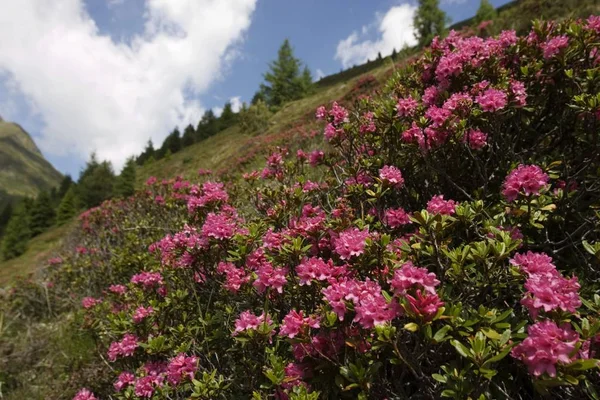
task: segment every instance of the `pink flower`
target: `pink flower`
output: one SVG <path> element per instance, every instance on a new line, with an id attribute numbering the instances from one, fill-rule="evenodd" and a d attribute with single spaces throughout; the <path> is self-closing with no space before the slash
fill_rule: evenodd
<path id="1" fill-rule="evenodd" d="M 146 308 L 147 307 L 139 306 L 135 311 L 133 315 L 133 319 L 134 323 L 139 323 L 143 321 L 147 316 L 151 315 L 154 311 L 154 309 L 150 306 Z"/>
<path id="2" fill-rule="evenodd" d="M 322 163 L 324 159 L 324 152 L 319 150 L 315 150 L 309 154 L 309 164 L 314 167 Z"/>
<path id="3" fill-rule="evenodd" d="M 407 98 L 399 99 L 396 106 L 398 117 L 409 117 L 413 116 L 415 112 L 418 105 L 418 102 L 409 95 Z"/>
<path id="4" fill-rule="evenodd" d="M 436 294 L 435 286 L 439 285 L 440 281 L 436 279 L 436 275 L 425 268 L 415 267 L 410 261 L 403 264 L 401 268 L 394 271 L 393 277 L 389 282 L 396 294 L 401 295 L 405 294 L 408 289 L 417 286 L 424 289 L 427 292 L 431 294 Z"/>
<path id="5" fill-rule="evenodd" d="M 142 285 L 145 289 L 153 288 L 151 287 L 159 286 L 163 284 L 162 275 L 158 272 L 142 272 L 131 277 L 131 283 Z"/>
<path id="6" fill-rule="evenodd" d="M 345 268 L 341 267 L 335 268 L 332 260 L 325 261 L 321 258 L 314 257 L 312 258 L 306 258 L 294 269 L 300 279 L 300 285 L 311 285 L 311 280 L 316 280 L 323 281 L 335 276 L 345 273 Z"/>
<path id="7" fill-rule="evenodd" d="M 164 378 L 162 377 L 164 376 L 150 375 L 138 379 L 135 384 L 135 395 L 139 397 L 144 397 L 149 398 L 153 396 L 156 387 L 162 387 Z"/>
<path id="8" fill-rule="evenodd" d="M 325 140 L 330 141 L 341 138 L 343 135 L 344 131 L 341 129 L 337 128 L 331 123 L 330 123 L 326 125 L 324 132 Z"/>
<path id="9" fill-rule="evenodd" d="M 587 20 L 587 28 L 593 30 L 598 34 L 600 34 L 600 16 L 595 15 L 591 15 Z"/>
<path id="10" fill-rule="evenodd" d="M 482 148 L 487 145 L 487 135 L 479 130 L 475 129 L 470 129 L 463 137 L 463 142 L 467 143 L 473 150 L 478 150 Z"/>
<path id="11" fill-rule="evenodd" d="M 349 114 L 347 110 L 336 102 L 334 102 L 331 109 L 330 114 L 333 118 L 333 122 L 335 125 L 339 125 L 343 123 L 348 121 L 348 116 Z"/>
<path id="12" fill-rule="evenodd" d="M 427 321 L 431 320 L 437 313 L 440 307 L 442 307 L 444 304 L 439 298 L 437 294 L 433 294 L 427 293 L 423 295 L 421 290 L 417 290 L 414 297 L 409 294 L 405 295 L 409 303 L 410 310 L 417 316 Z"/>
<path id="13" fill-rule="evenodd" d="M 245 311 L 240 314 L 239 318 L 235 322 L 235 330 L 232 335 L 235 336 L 241 332 L 249 330 L 257 330 L 260 326 L 264 324 L 268 325 L 272 325 L 272 321 L 271 318 L 263 313 L 259 316 L 253 314 L 249 311 Z"/>
<path id="14" fill-rule="evenodd" d="M 125 294 L 127 292 L 127 288 L 123 285 L 110 285 L 108 289 L 110 292 L 121 295 Z"/>
<path id="15" fill-rule="evenodd" d="M 167 368 L 167 379 L 171 385 L 177 385 L 186 377 L 192 380 L 197 369 L 198 358 L 193 356 L 189 357 L 182 353 L 173 358 L 170 362 Z"/>
<path id="16" fill-rule="evenodd" d="M 430 200 L 427 205 L 427 211 L 432 214 L 451 215 L 455 213 L 456 203 L 452 200 L 444 200 L 444 195 L 436 195 Z"/>
<path id="17" fill-rule="evenodd" d="M 114 362 L 120 356 L 129 356 L 133 355 L 135 351 L 138 346 L 138 339 L 135 335 L 127 333 L 129 334 L 125 334 L 120 342 L 113 342 L 110 346 L 108 352 L 109 361 Z"/>
<path id="18" fill-rule="evenodd" d="M 282 322 L 280 329 L 279 336 L 286 336 L 292 338 L 302 333 L 306 333 L 309 328 L 319 328 L 319 319 L 315 317 L 310 316 L 304 317 L 303 311 L 297 312 L 296 310 L 292 310 L 285 316 Z"/>
<path id="19" fill-rule="evenodd" d="M 316 111 L 315 113 L 315 117 L 320 120 L 326 118 L 327 114 L 327 111 L 325 106 L 319 106 Z"/>
<path id="20" fill-rule="evenodd" d="M 236 228 L 236 224 L 229 216 L 222 214 L 209 213 L 206 218 L 206 219 L 202 228 L 202 233 L 204 237 L 211 237 L 220 240 L 226 239 L 230 239 L 235 234 Z"/>
<path id="21" fill-rule="evenodd" d="M 133 384 L 135 380 L 135 376 L 130 372 L 125 371 L 121 373 L 117 379 L 117 381 L 113 384 L 115 391 L 119 392 L 129 385 Z"/>
<path id="22" fill-rule="evenodd" d="M 492 88 L 486 90 L 481 94 L 476 97 L 476 101 L 481 107 L 483 111 L 489 112 L 493 112 L 502 109 L 506 106 L 507 102 L 507 95 L 504 91 Z"/>
<path id="23" fill-rule="evenodd" d="M 81 303 L 83 308 L 85 309 L 89 309 L 94 307 L 99 304 L 102 303 L 102 300 L 91 297 L 86 297 L 84 298 L 83 298 Z"/>
<path id="24" fill-rule="evenodd" d="M 525 165 L 521 164 L 508 175 L 504 182 L 502 193 L 507 200 L 508 201 L 513 201 L 517 199 L 518 195 L 523 194 L 527 196 L 534 194 L 539 194 L 539 191 L 548 184 L 549 179 L 548 175 L 544 173 L 540 167 L 535 165 Z"/>
<path id="25" fill-rule="evenodd" d="M 530 312 L 535 319 L 541 309 L 546 312 L 560 309 L 566 312 L 575 313 L 582 303 L 579 297 L 578 292 L 580 286 L 576 276 L 568 280 L 559 274 L 553 275 L 542 275 L 534 274 L 527 279 L 525 286 L 527 293 L 521 302 Z"/>
<path id="26" fill-rule="evenodd" d="M 516 105 L 521 107 L 526 105 L 527 94 L 526 92 L 524 83 L 523 83 L 519 81 L 512 81 L 510 84 L 510 89 L 514 99 L 514 101 Z"/>
<path id="27" fill-rule="evenodd" d="M 422 99 L 423 103 L 427 106 L 430 106 L 436 102 L 438 96 L 441 91 L 438 87 L 434 86 L 430 86 L 425 89 L 424 92 Z"/>
<path id="28" fill-rule="evenodd" d="M 555 266 L 552 262 L 552 258 L 544 253 L 534 253 L 530 251 L 524 254 L 516 254 L 510 261 L 511 264 L 517 266 L 525 273 L 530 276 L 535 275 L 542 275 L 555 276 L 559 274 Z"/>
<path id="29" fill-rule="evenodd" d="M 97 399 L 93 394 L 92 392 L 87 389 L 83 388 L 73 397 L 73 400 L 97 400 Z"/>
<path id="30" fill-rule="evenodd" d="M 403 225 L 410 224 L 411 222 L 409 216 L 403 208 L 399 208 L 395 209 L 389 209 L 385 210 L 384 217 L 384 223 L 392 228 L 397 228 Z"/>
<path id="31" fill-rule="evenodd" d="M 362 231 L 357 228 L 351 228 L 339 234 L 339 236 L 334 242 L 335 250 L 342 260 L 347 260 L 354 256 L 358 256 L 364 253 L 367 238 L 369 238 L 368 228 Z"/>
<path id="32" fill-rule="evenodd" d="M 577 341 L 579 340 L 579 335 L 573 330 L 569 324 L 564 324 L 559 327 L 555 322 L 547 320 L 529 326 L 528 331 L 529 336 L 518 345 L 513 348 L 511 352 L 512 357 L 521 360 L 528 367 L 530 374 L 537 377 L 545 373 L 552 377 L 556 377 L 556 366 L 558 363 L 563 364 L 568 364 L 572 362 L 571 354 L 575 351 Z"/>
<path id="33" fill-rule="evenodd" d="M 383 183 L 394 187 L 398 189 L 402 187 L 404 183 L 404 180 L 402 176 L 401 171 L 397 168 L 393 166 L 387 166 L 387 165 L 379 170 L 379 176 Z"/>
<path id="34" fill-rule="evenodd" d="M 287 282 L 286 273 L 287 275 L 287 269 L 283 268 L 274 268 L 271 264 L 267 262 L 260 266 L 257 272 L 257 278 L 254 282 L 253 285 L 258 291 L 260 293 L 264 292 L 267 288 L 271 287 L 275 289 L 279 293 L 283 293 L 283 287 Z"/>
<path id="35" fill-rule="evenodd" d="M 157 178 L 153 176 L 152 176 L 147 179 L 146 184 L 147 186 L 151 186 L 155 184 L 157 182 Z"/>
<path id="36" fill-rule="evenodd" d="M 554 37 L 539 45 L 543 51 L 544 58 L 549 59 L 557 55 L 560 51 L 562 49 L 568 46 L 569 38 L 565 35 Z"/>
<path id="37" fill-rule="evenodd" d="M 222 286 L 228 290 L 235 293 L 240 289 L 241 285 L 248 282 L 251 278 L 242 268 L 238 268 L 232 263 L 220 262 L 217 268 L 217 272 L 226 276 L 226 283 Z"/>

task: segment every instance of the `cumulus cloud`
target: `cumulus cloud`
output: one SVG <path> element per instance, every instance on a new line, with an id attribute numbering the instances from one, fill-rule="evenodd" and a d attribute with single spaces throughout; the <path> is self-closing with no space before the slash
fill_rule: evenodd
<path id="1" fill-rule="evenodd" d="M 321 79 L 327 75 L 320 69 L 317 69 L 316 72 L 315 80 L 317 81 Z"/>
<path id="2" fill-rule="evenodd" d="M 242 106 L 242 101 L 240 96 L 236 96 L 229 99 L 232 107 L 232 111 L 237 114 L 240 110 Z"/>
<path id="3" fill-rule="evenodd" d="M 140 151 L 148 138 L 159 144 L 175 125 L 196 124 L 204 110 L 194 96 L 204 92 L 219 75 L 224 63 L 236 54 L 235 47 L 250 24 L 256 0 L 147 0 L 143 11 L 145 20 L 144 32 L 127 43 L 116 42 L 100 32 L 94 21 L 86 11 L 82 0 L 20 0 L 3 2 L 0 17 L 0 72 L 8 73 L 10 81 L 40 113 L 43 123 L 38 142 L 44 152 L 60 156 L 71 155 L 82 157 L 95 150 L 100 158 L 111 160 L 118 169 L 127 157 Z"/>
<path id="4" fill-rule="evenodd" d="M 417 41 L 414 35 L 413 17 L 417 7 L 411 4 L 402 4 L 391 8 L 382 16 L 378 16 L 376 24 L 378 33 L 378 38 L 374 40 L 366 38 L 370 30 L 368 27 L 364 26 L 360 33 L 355 31 L 346 38 L 339 42 L 337 48 L 335 58 L 341 62 L 343 67 L 347 68 L 355 64 L 360 64 L 365 62 L 370 59 L 374 59 L 380 53 L 385 56 L 391 53 L 395 47 L 399 51 L 404 45 L 411 46 L 415 45 Z"/>

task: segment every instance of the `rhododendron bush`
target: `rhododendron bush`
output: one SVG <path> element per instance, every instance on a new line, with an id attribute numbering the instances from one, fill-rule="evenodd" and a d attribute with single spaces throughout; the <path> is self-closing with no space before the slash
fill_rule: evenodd
<path id="1" fill-rule="evenodd" d="M 315 110 L 323 125 L 321 149 L 273 149 L 263 168 L 227 185 L 202 178 L 199 182 L 150 180 L 134 198 L 107 203 L 82 215 L 78 250 L 47 269 L 57 309 L 78 301 L 86 326 L 97 338 L 99 348 L 114 374 L 110 389 L 100 384 L 80 390 L 75 399 L 217 398 L 290 399 L 387 398 L 528 399 L 543 395 L 559 398 L 598 398 L 600 346 L 600 235 L 597 230 L 600 197 L 599 158 L 600 78 L 599 59 L 600 18 L 561 24 L 538 23 L 526 38 L 507 31 L 494 38 L 462 37 L 455 33 L 435 42 L 417 62 L 398 72 L 379 95 L 361 99 L 351 107 L 335 103 Z M 60 290 L 72 294 L 72 298 L 59 297 Z"/>

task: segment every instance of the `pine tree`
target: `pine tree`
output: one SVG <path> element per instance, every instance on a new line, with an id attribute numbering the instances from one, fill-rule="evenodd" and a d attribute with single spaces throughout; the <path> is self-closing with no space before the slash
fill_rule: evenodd
<path id="1" fill-rule="evenodd" d="M 301 87 L 302 96 L 305 96 L 312 93 L 314 88 L 312 75 L 308 67 L 306 65 L 303 70 L 302 74 L 299 79 Z"/>
<path id="2" fill-rule="evenodd" d="M 418 40 L 420 46 L 425 46 L 429 45 L 435 36 L 443 36 L 446 31 L 446 24 L 449 20 L 444 11 L 439 8 L 439 0 L 418 0 L 419 6 L 414 17 L 414 25 L 416 32 L 415 36 Z"/>
<path id="3" fill-rule="evenodd" d="M 65 175 L 61 181 L 61 182 L 58 188 L 58 192 L 57 194 L 61 200 L 74 182 L 70 175 Z"/>
<path id="4" fill-rule="evenodd" d="M 54 224 L 55 213 L 50 196 L 46 191 L 40 192 L 35 201 L 30 212 L 30 230 L 32 238 L 44 232 Z"/>
<path id="5" fill-rule="evenodd" d="M 151 159 L 151 158 L 155 157 L 155 151 L 152 140 L 150 139 L 149 139 L 146 146 L 145 150 L 137 157 L 136 162 L 139 165 L 145 165 L 147 160 Z"/>
<path id="6" fill-rule="evenodd" d="M 0 238 L 4 234 L 6 227 L 14 211 L 12 202 L 9 200 L 10 201 L 6 202 L 2 209 L 0 213 Z"/>
<path id="7" fill-rule="evenodd" d="M 306 76 L 300 73 L 301 61 L 294 56 L 293 50 L 287 38 L 283 43 L 278 52 L 278 58 L 269 64 L 270 71 L 264 74 L 265 84 L 261 84 L 261 91 L 269 106 L 280 106 L 289 101 L 301 98 L 307 93 L 308 88 L 308 84 Z"/>
<path id="8" fill-rule="evenodd" d="M 237 114 L 233 112 L 231 103 L 227 102 L 223 107 L 223 111 L 219 119 L 220 125 L 220 129 L 222 130 L 226 129 L 236 123 L 237 119 Z"/>
<path id="9" fill-rule="evenodd" d="M 63 197 L 59 206 L 57 210 L 56 223 L 59 227 L 60 226 L 69 221 L 77 212 L 77 203 L 75 187 L 73 185 Z"/>
<path id="10" fill-rule="evenodd" d="M 489 0 L 481 0 L 480 6 L 475 16 L 476 23 L 480 23 L 484 21 L 492 20 L 496 18 L 497 14 L 495 7 L 491 4 Z"/>
<path id="11" fill-rule="evenodd" d="M 182 145 L 183 147 L 187 147 L 195 143 L 196 139 L 196 132 L 194 128 L 190 123 L 185 129 L 182 138 Z"/>
<path id="12" fill-rule="evenodd" d="M 202 118 L 199 122 L 196 132 L 197 137 L 197 141 L 203 140 L 217 133 L 219 129 L 219 122 L 212 109 L 208 109 L 204 114 Z"/>
<path id="13" fill-rule="evenodd" d="M 136 166 L 135 162 L 133 158 L 129 158 L 126 162 L 121 172 L 116 181 L 115 191 L 118 196 L 124 197 L 128 197 L 134 194 L 135 190 L 136 170 Z"/>
<path id="14" fill-rule="evenodd" d="M 107 161 L 99 163 L 96 158 L 95 154 L 92 154 L 91 158 L 86 165 L 85 169 L 81 172 L 77 188 L 77 197 L 80 206 L 87 209 L 99 205 L 104 201 L 113 197 L 115 180 L 115 175 L 111 163 Z"/>
<path id="15" fill-rule="evenodd" d="M 27 248 L 27 243 L 31 235 L 29 228 L 29 219 L 27 209 L 25 203 L 21 203 L 15 207 L 14 212 L 7 225 L 0 252 L 3 260 L 8 260 L 16 257 L 24 253 Z"/>

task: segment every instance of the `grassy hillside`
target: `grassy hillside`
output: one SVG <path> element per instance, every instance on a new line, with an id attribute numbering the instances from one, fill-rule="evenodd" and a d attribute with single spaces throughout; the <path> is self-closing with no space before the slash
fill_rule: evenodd
<path id="1" fill-rule="evenodd" d="M 38 192 L 58 185 L 62 176 L 43 156 L 30 135 L 18 124 L 7 122 L 0 118 L 0 200 L 7 196 L 35 196 Z"/>

